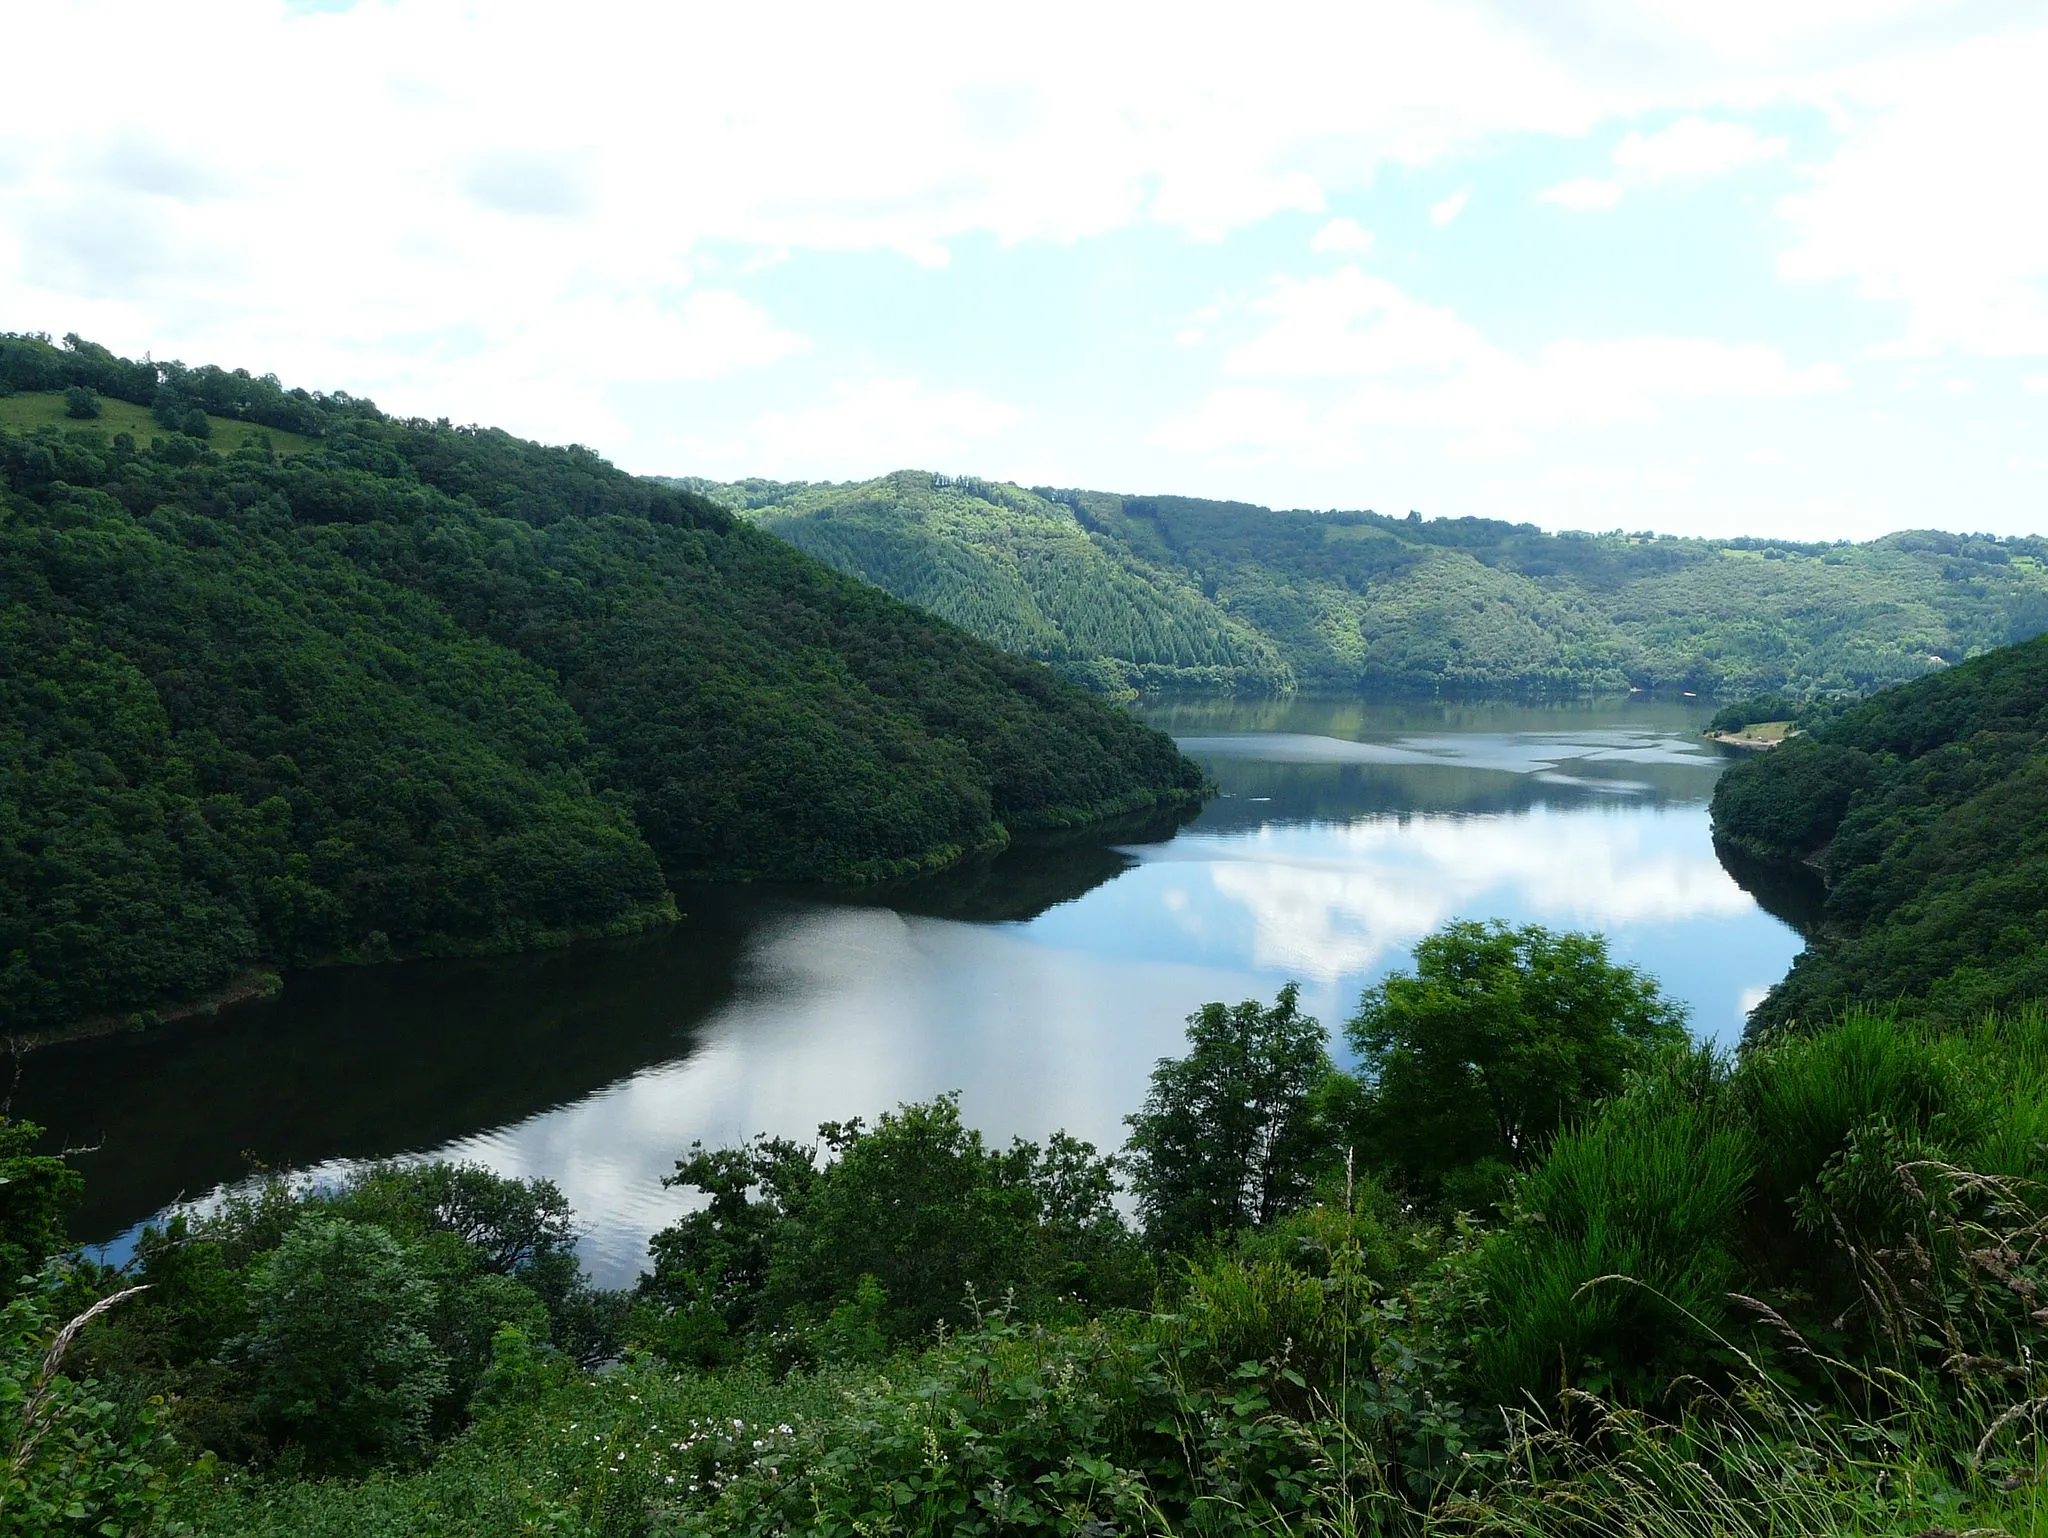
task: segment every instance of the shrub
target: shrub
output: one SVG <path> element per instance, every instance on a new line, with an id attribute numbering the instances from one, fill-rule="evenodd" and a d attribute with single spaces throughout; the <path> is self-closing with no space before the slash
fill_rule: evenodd
<path id="1" fill-rule="evenodd" d="M 139 1530 L 168 1483 L 161 1467 L 172 1451 L 152 1408 L 125 1418 L 92 1379 L 74 1380 L 61 1371 L 69 1342 L 87 1321 L 130 1296 L 126 1292 L 111 1295 L 60 1331 L 41 1293 L 17 1296 L 0 1314 L 0 1495 L 0 1535 L 55 1538 L 62 1534 L 122 1534 Z"/>
<path id="2" fill-rule="evenodd" d="M 1278 1260 L 1225 1256 L 1188 1268 L 1183 1296 L 1163 1327 L 1163 1335 L 1208 1383 L 1226 1381 L 1237 1369 L 1256 1366 L 1277 1377 L 1290 1372 L 1305 1386 L 1319 1381 L 1336 1361 L 1348 1331 L 1345 1311 L 1322 1281 Z"/>
<path id="3" fill-rule="evenodd" d="M 1114 1207 L 1111 1165 L 1086 1144 L 1056 1132 L 1043 1146 L 1019 1140 L 997 1150 L 961 1122 L 956 1095 L 887 1112 L 871 1127 L 858 1120 L 821 1126 L 820 1137 L 836 1157 L 821 1166 L 817 1150 L 782 1139 L 759 1138 L 744 1147 L 710 1151 L 697 1144 L 666 1183 L 698 1187 L 711 1202 L 652 1237 L 653 1273 L 644 1279 L 632 1327 L 637 1341 L 673 1360 L 708 1366 L 734 1359 L 750 1337 L 775 1340 L 787 1366 L 814 1359 L 816 1326 L 873 1285 L 877 1324 L 892 1341 L 909 1340 L 944 1322 L 961 1323 L 983 1302 L 1007 1298 L 1038 1318 L 1087 1304 L 1138 1303 L 1150 1292 L 1150 1269 Z"/>
<path id="4" fill-rule="evenodd" d="M 82 1177 L 59 1156 L 34 1152 L 44 1129 L 31 1122 L 11 1120 L 0 1110 L 0 1299 L 9 1298 L 65 1245 L 64 1219 L 83 1186 Z"/>
<path id="5" fill-rule="evenodd" d="M 255 1377 L 254 1411 L 278 1442 L 300 1449 L 309 1463 L 322 1470 L 353 1471 L 420 1451 L 426 1440 L 434 1401 L 447 1389 L 447 1363 L 428 1338 L 437 1298 L 390 1235 L 377 1226 L 308 1215 L 256 1267 L 248 1285 L 253 1325 L 240 1347 Z"/>
<path id="6" fill-rule="evenodd" d="M 1766 1222 L 1784 1212 L 1848 1143 L 1853 1131 L 1869 1122 L 1881 1121 L 1899 1133 L 1933 1133 L 1949 1144 L 1967 1143 L 1984 1131 L 1981 1103 L 1964 1080 L 1955 1047 L 1881 1012 L 1855 1011 L 1830 1028 L 1808 1035 L 1788 1034 L 1749 1050 L 1735 1081 L 1759 1140 L 1761 1192 Z"/>
<path id="7" fill-rule="evenodd" d="M 1989 1175 L 2040 1178 L 2048 1175 L 2048 1007 L 2036 1004 L 1985 1019 L 1980 1025 L 1954 1033 L 1953 1050 L 1976 1084 L 1982 1112 L 1968 1147 L 1959 1151 L 1962 1164 Z"/>

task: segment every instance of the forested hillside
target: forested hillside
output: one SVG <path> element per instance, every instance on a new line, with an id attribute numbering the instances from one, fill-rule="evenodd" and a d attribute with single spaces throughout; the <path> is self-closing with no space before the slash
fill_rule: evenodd
<path id="1" fill-rule="evenodd" d="M 2048 636 L 1985 655 L 1944 673 L 1880 693 L 1728 772 L 1718 783 L 1712 809 L 1717 838 L 1740 854 L 1784 869 L 1811 865 L 1828 884 L 1820 933 L 1752 1017 L 1752 1029 L 1826 1019 L 1850 1004 L 1912 1000 L 1920 1013 L 1958 1020 L 2048 996 Z"/>
<path id="2" fill-rule="evenodd" d="M 1548 533 L 1495 520 L 1394 518 L 1367 512 L 1280 512 L 1246 504 L 1013 486 L 903 472 L 861 485 L 685 482 L 798 547 L 1007 647 L 1049 661 L 1097 687 L 1205 686 L 1498 691 L 1663 689 L 1731 696 L 1782 688 L 1807 697 L 1874 689 L 2048 629 L 2048 541 L 1907 532 L 1857 546 Z"/>
<path id="3" fill-rule="evenodd" d="M 390 419 L 363 400 L 293 391 L 237 373 L 124 362 L 88 344 L 0 337 L 0 542 L 0 1016 L 25 1029 L 163 1008 L 273 965 L 517 947 L 641 927 L 674 912 L 668 883 L 711 876 L 854 880 L 938 867 L 1026 828 L 1060 826 L 1197 796 L 1200 773 L 1162 736 L 1067 684 L 740 525 L 704 499 L 627 476 L 584 449 L 550 449 L 489 430 Z M 102 397 L 149 406 L 151 434 L 105 430 Z M 65 422 L 8 431 L 55 399 L 66 400 Z"/>

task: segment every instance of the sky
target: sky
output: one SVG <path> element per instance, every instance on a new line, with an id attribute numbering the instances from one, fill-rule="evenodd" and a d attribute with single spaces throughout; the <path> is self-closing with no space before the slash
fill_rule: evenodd
<path id="1" fill-rule="evenodd" d="M 589 444 L 635 473 L 847 481 L 906 467 L 1040 484 L 1669 533 L 1863 539 L 1902 527 L 2048 533 L 2048 6 L 2004 0 L 1347 0 L 1341 4 L 722 5 L 423 0 L 96 0 L 15 8 L 0 146 L 0 330 L 78 333 L 124 352 L 275 373 L 288 383 L 369 395 L 387 409 Z"/>

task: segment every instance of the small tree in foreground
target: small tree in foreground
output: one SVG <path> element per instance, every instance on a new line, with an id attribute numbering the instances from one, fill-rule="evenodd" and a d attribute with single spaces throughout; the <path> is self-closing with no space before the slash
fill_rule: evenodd
<path id="1" fill-rule="evenodd" d="M 418 1451 L 425 1446 L 433 1404 L 446 1388 L 446 1362 L 426 1334 L 437 1298 L 390 1235 L 377 1225 L 307 1216 L 254 1271 L 249 1288 L 254 1327 L 242 1346 L 255 1380 L 254 1408 L 276 1440 L 300 1448 L 317 1469 L 351 1472 Z"/>
<path id="2" fill-rule="evenodd" d="M 1289 982 L 1269 1009 L 1250 999 L 1232 1007 L 1212 1002 L 1188 1018 L 1189 1053 L 1184 1058 L 1159 1060 L 1143 1110 L 1125 1119 L 1131 1130 L 1124 1157 L 1149 1242 L 1159 1249 L 1182 1250 L 1228 1233 L 1273 1221 L 1305 1198 L 1328 1148 L 1314 1109 L 1314 1095 L 1331 1070 L 1323 1027 L 1297 1009 L 1298 986 Z"/>
<path id="3" fill-rule="evenodd" d="M 1359 1059 L 1360 1097 L 1351 1119 L 1360 1150 L 1421 1194 L 1460 1201 L 1480 1194 L 1509 1169 L 1527 1167 L 1562 1127 L 1580 1120 L 1661 1047 L 1685 1042 L 1685 1011 L 1641 971 L 1610 962 L 1599 935 L 1459 921 L 1440 929 L 1416 946 L 1414 973 L 1395 973 L 1366 992 L 1346 1034 Z"/>

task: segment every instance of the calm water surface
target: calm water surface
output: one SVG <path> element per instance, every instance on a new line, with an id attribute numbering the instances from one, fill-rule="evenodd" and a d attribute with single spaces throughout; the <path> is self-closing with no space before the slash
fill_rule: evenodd
<path id="1" fill-rule="evenodd" d="M 1696 1033 L 1732 1041 L 1747 1009 L 1786 970 L 1802 942 L 1723 870 L 1710 847 L 1706 803 L 1725 760 L 1698 739 L 1704 711 L 1668 703 L 1543 708 L 1294 701 L 1152 703 L 1143 712 L 1207 765 L 1222 793 L 1185 826 L 1130 826 L 1069 844 L 1023 849 L 943 878 L 857 899 L 797 891 L 707 888 L 684 893 L 687 921 L 663 936 L 533 957 L 389 966 L 293 976 L 279 999 L 156 1031 L 35 1052 L 24 1063 L 13 1106 L 89 1153 L 81 1235 L 114 1241 L 174 1200 L 202 1198 L 250 1165 L 333 1173 L 360 1159 L 433 1151 L 558 1181 L 586 1225 L 585 1260 L 601 1281 L 618 1285 L 639 1269 L 647 1236 L 685 1205 L 658 1183 L 692 1139 L 737 1140 L 759 1130 L 808 1137 L 817 1124 L 956 1089 L 968 1119 L 1002 1141 L 1062 1127 L 1111 1148 L 1157 1057 L 1179 1051 L 1184 1016 L 1207 1000 L 1265 996 L 1298 979 L 1306 1007 L 1336 1028 L 1371 981 L 1406 962 L 1414 941 L 1454 917 L 1604 930 L 1617 957 L 1648 969 L 1690 1007 Z"/>

